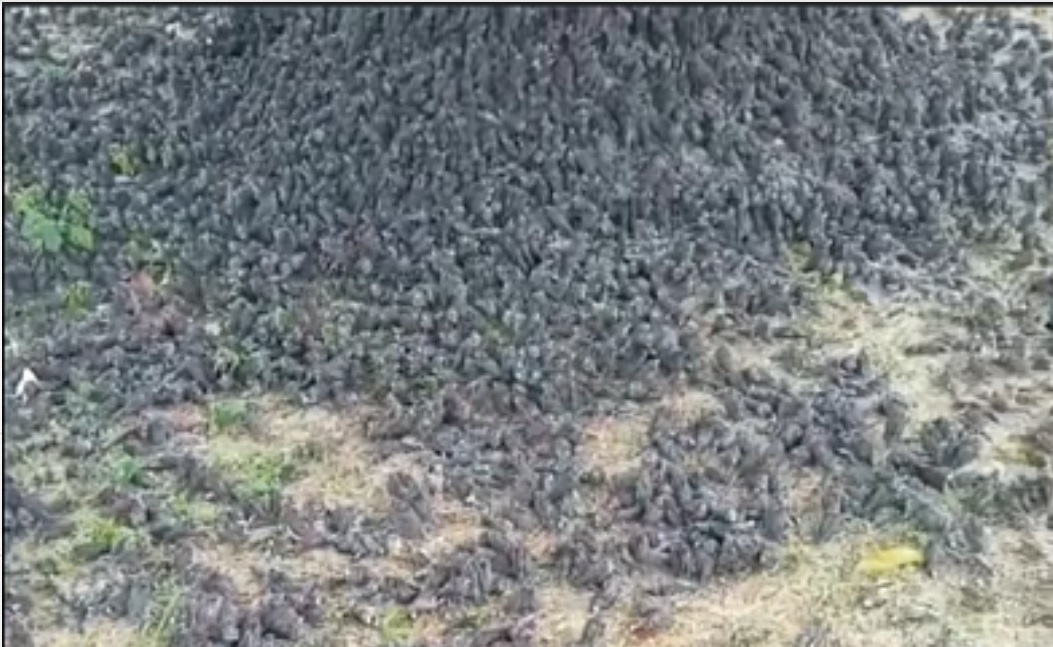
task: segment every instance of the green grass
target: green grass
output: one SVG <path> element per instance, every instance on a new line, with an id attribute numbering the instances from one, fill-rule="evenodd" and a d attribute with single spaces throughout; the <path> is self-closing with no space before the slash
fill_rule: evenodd
<path id="1" fill-rule="evenodd" d="M 278 501 L 285 486 L 299 474 L 297 459 L 293 452 L 259 443 L 250 433 L 257 414 L 253 404 L 246 400 L 234 399 L 223 399 L 211 402 L 207 408 L 206 421 L 209 434 L 211 461 L 228 480 L 232 484 L 235 495 L 243 501 L 265 504 L 272 504 Z"/>
<path id="2" fill-rule="evenodd" d="M 187 492 L 180 492 L 171 499 L 170 506 L 172 513 L 179 519 L 191 527 L 200 528 L 213 526 L 219 518 L 220 512 L 217 506 L 209 502 L 193 498 Z"/>
<path id="3" fill-rule="evenodd" d="M 295 476 L 297 472 L 295 464 L 284 456 L 272 456 L 258 455 L 249 458 L 241 464 L 243 472 L 241 482 L 242 490 L 252 499 L 259 500 L 272 501 L 279 497 L 283 489 Z"/>
<path id="4" fill-rule="evenodd" d="M 214 458 L 214 463 L 230 482 L 235 496 L 242 501 L 268 507 L 275 505 L 279 502 L 285 487 L 298 477 L 301 471 L 292 457 L 285 453 L 246 452 L 242 451 L 226 453 Z"/>
<path id="5" fill-rule="evenodd" d="M 146 541 L 144 536 L 136 530 L 125 526 L 110 517 L 103 516 L 93 511 L 87 511 L 79 519 L 76 526 L 73 542 L 73 554 L 84 559 L 91 559 L 100 555 L 116 553 L 125 548 L 131 548 L 143 545 Z"/>
<path id="6" fill-rule="evenodd" d="M 185 592 L 179 584 L 173 580 L 163 580 L 155 587 L 141 632 L 148 645 L 162 646 L 171 644 L 178 628 L 179 619 L 186 607 L 186 597 Z"/>
<path id="7" fill-rule="evenodd" d="M 219 434 L 245 430 L 250 425 L 252 414 L 251 408 L 245 400 L 218 400 L 208 404 L 207 421 L 209 431 L 214 434 Z"/>
<path id="8" fill-rule="evenodd" d="M 108 460 L 107 467 L 107 480 L 115 487 L 119 489 L 126 489 L 145 485 L 146 475 L 143 463 L 139 458 L 126 453 L 122 453 Z"/>

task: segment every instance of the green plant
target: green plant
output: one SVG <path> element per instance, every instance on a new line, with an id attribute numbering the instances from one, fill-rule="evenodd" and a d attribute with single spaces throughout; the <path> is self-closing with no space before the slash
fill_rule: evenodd
<path id="1" fill-rule="evenodd" d="M 90 559 L 100 555 L 117 552 L 122 549 L 140 545 L 143 541 L 143 537 L 135 530 L 122 525 L 112 518 L 91 514 L 81 520 L 77 527 L 74 542 L 74 552 L 86 559 Z"/>
<path id="2" fill-rule="evenodd" d="M 462 629 L 480 629 L 486 626 L 492 620 L 493 616 L 492 609 L 485 606 L 468 607 L 460 616 L 456 618 L 455 627 Z"/>
<path id="3" fill-rule="evenodd" d="M 240 400 L 218 400 L 211 403 L 208 408 L 207 421 L 209 430 L 213 433 L 222 433 L 246 427 L 250 422 L 251 409 L 247 402 Z"/>
<path id="4" fill-rule="evenodd" d="M 13 194 L 13 209 L 20 222 L 19 233 L 37 253 L 56 254 L 66 246 L 84 251 L 92 251 L 95 247 L 95 238 L 89 222 L 92 206 L 87 194 L 81 191 L 71 191 L 61 196 L 50 195 L 42 186 L 35 184 L 20 189 Z"/>
<path id="5" fill-rule="evenodd" d="M 186 492 L 181 492 L 171 499 L 170 506 L 173 514 L 183 522 L 193 527 L 211 526 L 219 519 L 219 512 L 215 505 L 206 501 L 194 500 Z"/>
<path id="6" fill-rule="evenodd" d="M 276 501 L 280 496 L 284 486 L 294 478 L 297 472 L 295 463 L 284 455 L 272 455 L 259 454 L 248 457 L 241 465 L 241 481 L 236 490 L 243 498 L 268 503 Z"/>
<path id="7" fill-rule="evenodd" d="M 385 645 L 390 645 L 406 643 L 412 638 L 414 630 L 414 623 L 412 615 L 405 609 L 394 608 L 387 611 L 380 620 L 379 627 L 381 638 Z"/>
<path id="8" fill-rule="evenodd" d="M 141 166 L 137 158 L 128 147 L 116 147 L 111 151 L 110 158 L 110 165 L 111 171 L 118 175 L 129 177 L 137 175 L 141 170 Z"/>
<path id="9" fill-rule="evenodd" d="M 141 633 L 151 645 L 161 646 L 170 644 L 177 628 L 179 619 L 186 606 L 186 598 L 184 590 L 178 583 L 171 579 L 166 579 L 157 584 L 153 592 L 147 611 Z"/>
<path id="10" fill-rule="evenodd" d="M 91 288 L 89 284 L 83 281 L 77 281 L 66 288 L 63 297 L 63 301 L 66 312 L 72 316 L 78 317 L 84 315 L 89 309 L 91 297 Z"/>
<path id="11" fill-rule="evenodd" d="M 108 469 L 109 480 L 118 488 L 125 488 L 142 485 L 145 477 L 144 467 L 139 458 L 123 452 L 122 454 L 114 458 L 109 462 Z"/>
<path id="12" fill-rule="evenodd" d="M 244 448 L 233 448 L 214 458 L 214 467 L 228 478 L 233 495 L 243 502 L 268 507 L 272 506 L 279 502 L 284 487 L 298 476 L 299 470 L 295 461 L 287 452 L 264 452 L 248 450 Z"/>

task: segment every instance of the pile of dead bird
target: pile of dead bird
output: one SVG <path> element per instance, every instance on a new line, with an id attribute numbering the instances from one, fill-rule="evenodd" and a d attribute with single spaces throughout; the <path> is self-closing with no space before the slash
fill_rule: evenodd
<path id="1" fill-rule="evenodd" d="M 789 531 L 787 489 L 798 470 L 816 470 L 844 495 L 824 500 L 823 536 L 845 515 L 878 516 L 888 509 L 952 536 L 961 525 L 930 500 L 926 476 L 954 461 L 983 429 L 952 421 L 929 430 L 925 447 L 897 446 L 906 405 L 866 357 L 842 358 L 809 390 L 741 363 L 715 333 L 728 332 L 766 343 L 779 337 L 809 297 L 786 269 L 791 257 L 816 276 L 837 276 L 874 299 L 922 287 L 939 298 L 954 298 L 954 277 L 967 244 L 1006 240 L 1042 255 L 1053 185 L 1049 143 L 1053 118 L 1053 42 L 1000 14 L 959 16 L 944 32 L 881 8 L 611 7 L 415 7 L 170 9 L 140 20 L 104 22 L 102 11 L 77 13 L 100 42 L 56 55 L 43 12 L 4 13 L 4 327 L 12 361 L 5 361 L 5 435 L 29 435 L 41 421 L 9 395 L 28 366 L 55 403 L 89 383 L 100 406 L 121 414 L 243 391 L 282 393 L 305 403 L 380 404 L 395 412 L 380 442 L 424 447 L 454 493 L 476 501 L 505 526 L 559 529 L 558 565 L 574 584 L 604 592 L 617 573 L 653 570 L 699 581 L 763 565 Z M 673 388 L 703 388 L 719 397 L 724 411 L 695 421 L 654 420 L 640 464 L 607 487 L 609 519 L 586 514 L 584 502 L 605 478 L 582 465 L 582 421 L 617 404 L 650 402 Z M 402 587 L 449 602 L 478 601 L 530 577 L 496 536 L 474 549 L 495 564 L 485 582 L 459 557 L 433 578 Z M 397 525 L 378 523 L 369 533 L 418 532 L 429 524 L 428 486 L 417 483 Z M 875 417 L 888 426 L 894 461 L 879 462 L 863 431 Z M 344 534 L 366 530 L 331 525 L 327 540 L 366 554 L 382 542 L 349 541 Z"/>

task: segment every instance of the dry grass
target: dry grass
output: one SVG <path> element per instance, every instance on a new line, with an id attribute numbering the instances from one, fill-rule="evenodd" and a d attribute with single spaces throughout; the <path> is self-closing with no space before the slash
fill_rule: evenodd
<path id="1" fill-rule="evenodd" d="M 267 412 L 266 425 L 270 436 L 280 442 L 301 446 L 310 444 L 319 450 L 318 460 L 312 462 L 308 473 L 287 490 L 287 495 L 294 504 L 319 503 L 331 508 L 351 505 L 368 512 L 381 512 L 389 506 L 385 486 L 387 478 L 398 471 L 416 472 L 415 466 L 410 458 L 399 457 L 380 462 L 370 452 L 366 432 L 366 423 L 371 412 L 336 413 L 317 409 L 298 411 L 275 409 Z"/>
<path id="2" fill-rule="evenodd" d="M 619 416 L 602 416 L 588 422 L 583 430 L 581 447 L 578 455 L 584 469 L 604 474 L 608 479 L 627 474 L 639 467 L 642 454 L 648 442 L 651 425 L 656 415 L 684 422 L 694 420 L 708 412 L 719 410 L 722 406 L 712 394 L 698 389 L 685 389 L 667 396 L 657 403 L 637 408 L 630 414 Z"/>
<path id="3" fill-rule="evenodd" d="M 35 645 L 50 647 L 156 647 L 155 643 L 146 638 L 128 622 L 106 619 L 94 620 L 83 632 L 75 632 L 68 630 L 48 630 L 37 632 L 33 637 Z"/>
<path id="4" fill-rule="evenodd" d="M 995 535 L 990 561 L 994 576 L 985 580 L 963 570 L 931 576 L 915 568 L 876 577 L 859 570 L 860 559 L 871 550 L 899 539 L 894 533 L 868 531 L 823 546 L 791 544 L 782 565 L 776 570 L 718 584 L 703 592 L 671 599 L 675 618 L 669 630 L 645 635 L 635 631 L 623 607 L 610 624 L 605 644 L 614 647 L 777 647 L 801 644 L 826 644 L 847 647 L 904 647 L 965 644 L 981 647 L 1037 647 L 1047 644 L 1053 630 L 1053 580 L 1049 540 L 1036 533 L 1001 531 Z M 543 608 L 544 644 L 564 644 L 577 638 L 588 618 L 587 600 L 574 591 L 553 587 L 545 592 Z M 830 642 L 817 642 L 820 635 Z"/>
<path id="5" fill-rule="evenodd" d="M 563 584 L 551 583 L 540 588 L 538 595 L 539 610 L 538 615 L 538 646 L 543 647 L 559 647 L 572 644 L 579 639 L 590 616 L 589 609 L 589 595 Z"/>
<path id="6" fill-rule="evenodd" d="M 641 452 L 647 441 L 649 419 L 643 414 L 637 414 L 627 418 L 605 417 L 590 422 L 583 431 L 583 441 L 580 454 L 584 469 L 596 470 L 610 476 L 626 473 L 637 467 Z"/>
<path id="7" fill-rule="evenodd" d="M 218 542 L 200 542 L 192 548 L 192 560 L 195 565 L 205 568 L 229 578 L 238 594 L 240 602 L 248 604 L 260 598 L 266 592 L 265 569 L 274 566 L 273 557 L 260 550 Z"/>
<path id="8" fill-rule="evenodd" d="M 823 294 L 814 315 L 802 322 L 803 331 L 812 346 L 819 349 L 824 356 L 834 357 L 864 353 L 878 370 L 888 377 L 896 389 L 911 400 L 915 429 L 926 421 L 953 415 L 956 399 L 952 385 L 943 380 L 948 358 L 940 354 L 918 354 L 914 350 L 954 332 L 935 306 L 920 304 L 874 304 L 859 302 L 841 291 Z"/>

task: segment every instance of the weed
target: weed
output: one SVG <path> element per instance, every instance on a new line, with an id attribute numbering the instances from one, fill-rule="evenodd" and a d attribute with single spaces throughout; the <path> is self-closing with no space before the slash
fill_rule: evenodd
<path id="1" fill-rule="evenodd" d="M 145 478 L 144 466 L 138 458 L 127 453 L 123 453 L 111 460 L 108 465 L 108 479 L 118 490 L 143 485 Z"/>
<path id="2" fill-rule="evenodd" d="M 410 613 L 404 609 L 393 608 L 387 611 L 380 620 L 379 627 L 381 639 L 385 645 L 392 645 L 406 643 L 412 638 L 414 630 L 414 622 Z"/>
<path id="3" fill-rule="evenodd" d="M 296 472 L 295 465 L 283 456 L 256 456 L 248 461 L 245 481 L 249 494 L 255 498 L 272 500 L 278 496 L 285 485 L 294 477 Z"/>
<path id="4" fill-rule="evenodd" d="M 92 513 L 81 519 L 77 526 L 73 549 L 74 554 L 86 559 L 92 559 L 98 556 L 115 552 L 140 545 L 144 539 L 137 531 L 122 525 L 113 519 Z"/>
<path id="5" fill-rule="evenodd" d="M 213 526 L 219 518 L 219 511 L 213 503 L 193 499 L 186 492 L 179 492 L 170 502 L 171 511 L 176 517 L 188 525 L 196 528 Z"/>
<path id="6" fill-rule="evenodd" d="M 20 230 L 21 235 L 38 251 L 57 252 L 61 249 L 63 241 L 60 223 L 48 215 L 45 203 L 44 191 L 41 187 L 34 185 L 20 191 L 14 195 L 14 211 L 22 220 Z"/>
<path id="7" fill-rule="evenodd" d="M 461 616 L 457 619 L 456 626 L 459 628 L 478 630 L 486 626 L 493 618 L 493 610 L 484 606 L 478 607 L 471 607 L 465 610 Z"/>
<path id="8" fill-rule="evenodd" d="M 13 196 L 14 212 L 20 221 L 19 230 L 21 235 L 37 253 L 57 254 L 66 247 L 89 252 L 95 249 L 95 237 L 89 222 L 92 206 L 87 194 L 81 191 L 71 191 L 60 197 L 50 195 L 42 186 L 35 184 L 17 190 Z"/>
<path id="9" fill-rule="evenodd" d="M 251 421 L 251 411 L 248 403 L 241 400 L 218 400 L 211 403 L 208 408 L 207 421 L 209 431 L 215 434 L 229 432 L 247 427 Z"/>
<path id="10" fill-rule="evenodd" d="M 150 645 L 168 645 L 172 642 L 178 627 L 179 618 L 182 614 L 186 606 L 186 597 L 181 585 L 171 580 L 163 580 L 155 589 L 147 611 L 147 615 L 141 633 Z"/>
<path id="11" fill-rule="evenodd" d="M 111 151 L 110 158 L 110 170 L 117 175 L 128 177 L 132 177 L 139 174 L 141 170 L 141 165 L 136 155 L 127 147 L 116 147 Z"/>
<path id="12" fill-rule="evenodd" d="M 235 456 L 219 461 L 222 471 L 232 477 L 234 494 L 241 500 L 269 506 L 279 502 L 284 487 L 298 475 L 297 465 L 286 454 L 270 454 L 258 453 L 246 456 Z"/>
<path id="13" fill-rule="evenodd" d="M 91 289 L 88 283 L 81 281 L 77 281 L 66 288 L 63 297 L 64 308 L 69 315 L 73 317 L 80 317 L 87 313 L 90 305 L 91 295 Z"/>

